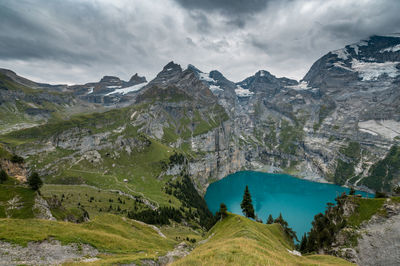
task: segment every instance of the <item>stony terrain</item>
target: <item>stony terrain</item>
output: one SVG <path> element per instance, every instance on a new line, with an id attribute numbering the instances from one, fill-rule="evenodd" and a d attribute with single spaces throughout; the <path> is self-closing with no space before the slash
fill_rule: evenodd
<path id="1" fill-rule="evenodd" d="M 382 215 L 375 215 L 368 221 L 363 224 L 357 231 L 359 237 L 357 243 L 352 252 L 353 255 L 352 260 L 359 265 L 397 265 L 400 261 L 400 204 L 392 202 L 391 200 L 387 200 L 383 207 L 387 216 L 382 218 Z"/>
<path id="2" fill-rule="evenodd" d="M 0 241 L 0 259 L 1 257 L 0 265 L 57 265 L 69 261 L 71 262 L 76 261 L 90 261 L 89 258 L 95 258 L 99 251 L 88 245 L 80 244 L 61 245 L 60 241 L 51 240 L 53 241 L 33 242 L 29 243 L 26 247 L 15 245 L 5 242 Z"/>

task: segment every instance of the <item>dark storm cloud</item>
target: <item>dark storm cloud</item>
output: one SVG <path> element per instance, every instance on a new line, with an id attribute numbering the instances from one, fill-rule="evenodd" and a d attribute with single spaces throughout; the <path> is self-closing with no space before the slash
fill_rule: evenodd
<path id="1" fill-rule="evenodd" d="M 10 68 L 22 75 L 44 82 L 58 82 L 79 83 L 97 80 L 103 75 L 117 75 L 125 79 L 138 72 L 150 79 L 169 61 L 173 60 L 185 66 L 190 63 L 205 71 L 218 69 L 232 80 L 238 81 L 263 68 L 277 75 L 301 79 L 314 61 L 329 51 L 366 38 L 371 35 L 400 32 L 400 0 L 368 0 L 281 0 L 140 0 L 0 0 L 0 67 Z"/>
<path id="2" fill-rule="evenodd" d="M 250 21 L 253 14 L 261 12 L 267 8 L 269 2 L 277 1 L 275 0 L 249 0 L 245 1 L 241 0 L 204 0 L 200 1 L 196 0 L 174 0 L 181 6 L 189 11 L 189 13 L 197 22 L 199 29 L 205 32 L 210 30 L 207 17 L 206 15 L 212 13 L 218 13 L 224 16 L 226 21 L 222 22 L 228 26 L 240 28 L 244 28 L 246 24 Z M 288 0 L 280 0 L 284 2 Z"/>
<path id="3" fill-rule="evenodd" d="M 174 0 L 177 2 L 183 7 L 190 10 L 194 9 L 212 12 L 213 11 L 219 11 L 223 13 L 233 15 L 255 13 L 260 12 L 267 7 L 267 3 L 272 0 L 245 0 L 247 1 L 241 0 L 205 0 L 201 1 L 197 0 Z"/>

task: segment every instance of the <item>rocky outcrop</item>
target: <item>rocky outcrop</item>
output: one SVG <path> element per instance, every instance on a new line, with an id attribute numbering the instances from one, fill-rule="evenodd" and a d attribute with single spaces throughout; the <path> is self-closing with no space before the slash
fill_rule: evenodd
<path id="1" fill-rule="evenodd" d="M 400 261 L 400 204 L 391 199 L 387 199 L 381 210 L 366 221 L 358 228 L 347 227 L 341 230 L 336 236 L 336 240 L 331 249 L 327 249 L 326 252 L 342 257 L 359 265 L 398 265 Z M 344 206 L 346 216 L 350 216 L 355 210 L 356 206 L 349 201 Z"/>
<path id="2" fill-rule="evenodd" d="M 84 244 L 75 244 L 63 245 L 57 240 L 46 241 L 40 242 L 29 242 L 27 246 L 25 247 L 0 241 L 0 265 L 57 265 L 68 262 L 84 261 L 90 258 L 95 259 L 95 258 L 99 252 L 91 246 Z"/>
<path id="3" fill-rule="evenodd" d="M 395 207 L 397 210 L 388 210 L 389 205 L 384 207 L 389 211 L 387 212 L 394 211 L 392 214 L 387 213 L 390 217 L 386 219 L 379 217 L 375 217 L 370 221 L 360 230 L 361 236 L 358 240 L 358 244 L 355 249 L 357 251 L 355 261 L 360 265 L 372 266 L 375 265 L 398 265 L 400 261 L 400 206 Z"/>
<path id="4" fill-rule="evenodd" d="M 34 206 L 33 207 L 33 211 L 35 215 L 35 218 L 40 219 L 52 220 L 56 220 L 53 216 L 50 210 L 50 206 L 49 206 L 48 202 L 39 195 L 36 195 L 35 198 Z"/>
<path id="5" fill-rule="evenodd" d="M 15 163 L 8 159 L 0 158 L 0 169 L 2 169 L 10 176 L 15 177 L 18 181 L 22 182 L 26 182 L 28 174 L 28 170 L 25 165 L 24 163 Z"/>

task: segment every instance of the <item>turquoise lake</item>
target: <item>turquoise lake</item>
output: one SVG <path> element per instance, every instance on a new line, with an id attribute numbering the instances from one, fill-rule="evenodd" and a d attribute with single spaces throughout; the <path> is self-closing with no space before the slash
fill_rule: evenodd
<path id="1" fill-rule="evenodd" d="M 325 211 L 326 205 L 329 202 L 335 203 L 334 199 L 345 191 L 347 195 L 350 189 L 331 184 L 313 182 L 283 174 L 272 174 L 249 171 L 242 171 L 228 176 L 223 179 L 211 184 L 208 188 L 205 197 L 209 209 L 214 213 L 218 211 L 221 202 L 226 204 L 229 212 L 243 215 L 240 206 L 246 185 L 248 185 L 256 213 L 265 223 L 270 213 L 275 219 L 281 212 L 283 217 L 296 232 L 300 241 L 303 234 L 307 232 L 311 229 L 311 223 L 315 215 Z M 363 192 L 357 191 L 356 194 L 362 194 L 363 197 L 373 197 L 373 195 Z"/>

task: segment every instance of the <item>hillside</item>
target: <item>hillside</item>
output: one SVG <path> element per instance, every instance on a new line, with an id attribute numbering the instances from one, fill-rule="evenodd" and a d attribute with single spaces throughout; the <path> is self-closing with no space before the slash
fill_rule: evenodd
<path id="1" fill-rule="evenodd" d="M 173 265 L 353 265 L 344 260 L 330 256 L 320 255 L 299 256 L 289 253 L 294 249 L 283 232 L 281 226 L 277 224 L 268 225 L 255 222 L 241 216 L 229 214 L 229 216 L 216 224 L 208 233 L 206 242 L 198 246 L 187 256 L 173 263 Z"/>
<path id="2" fill-rule="evenodd" d="M 25 220 L 17 219 L 0 219 L 0 246 L 5 250 L 16 253 L 14 257 L 2 254 L 2 262 L 36 265 L 41 263 L 48 264 L 57 264 L 76 261 L 83 260 L 87 257 L 94 257 L 97 265 L 103 264 L 140 262 L 141 260 L 148 259 L 156 260 L 160 256 L 165 254 L 168 250 L 172 249 L 175 241 L 162 236 L 150 226 L 127 219 L 112 215 L 103 215 L 89 222 L 81 224 L 77 224 L 65 222 L 30 219 Z M 31 254 L 23 247 L 36 248 L 38 254 Z M 19 245 L 13 248 L 7 245 L 6 242 Z M 46 255 L 46 246 L 53 251 Z M 71 250 L 65 248 L 69 246 Z"/>
<path id="3" fill-rule="evenodd" d="M 178 247 L 178 236 L 184 239 L 188 236 L 202 240 L 189 231 L 176 228 L 162 226 L 160 233 L 147 225 L 112 215 L 102 215 L 89 222 L 78 224 L 65 222 L 25 219 L 0 219 L 0 246 L 10 252 L 20 252 L 18 263 L 26 264 L 44 263 L 79 262 L 80 266 L 86 263 L 90 265 L 110 265 L 116 263 L 143 263 L 147 261 L 165 261 L 164 255 L 173 250 L 174 245 Z M 189 255 L 177 261 L 172 265 L 214 265 L 218 264 L 243 265 L 243 263 L 254 265 L 270 263 L 276 265 L 352 265 L 341 259 L 326 255 L 297 256 L 288 252 L 294 248 L 286 238 L 280 226 L 276 224 L 268 225 L 258 223 L 237 215 L 230 215 L 225 219 L 217 223 L 205 237 L 203 241 L 199 241 Z M 45 254 L 43 248 L 47 246 L 59 254 L 47 254 L 48 257 L 38 257 Z M 29 254 L 25 247 L 36 248 L 39 253 L 36 257 Z M 14 248 L 7 246 L 6 242 L 17 244 Z M 65 247 L 69 247 L 73 250 L 65 251 Z M 11 259 L 8 255 L 2 259 Z M 190 246 L 190 242 L 184 245 Z"/>

